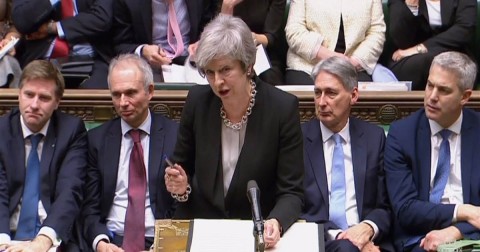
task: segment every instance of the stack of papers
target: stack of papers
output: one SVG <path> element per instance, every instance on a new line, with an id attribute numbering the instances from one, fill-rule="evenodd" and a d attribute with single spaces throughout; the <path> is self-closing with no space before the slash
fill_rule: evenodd
<path id="1" fill-rule="evenodd" d="M 203 252 L 207 251 L 212 252 L 237 252 L 254 251 L 253 221 L 249 220 L 218 220 L 194 219 L 193 230 L 190 252 Z M 316 252 L 321 251 L 319 248 L 318 226 L 314 223 L 301 223 L 297 222 L 292 225 L 283 236 L 274 248 L 267 251 L 284 252 L 300 251 L 305 252 Z"/>
<path id="2" fill-rule="evenodd" d="M 400 81 L 398 82 L 359 82 L 358 85 L 358 90 L 361 91 L 410 91 L 411 89 L 411 82 L 409 81 Z"/>
<path id="3" fill-rule="evenodd" d="M 411 91 L 411 82 L 403 81 L 398 82 L 358 82 L 358 90 L 361 91 Z M 295 91 L 311 91 L 313 95 L 314 85 L 280 85 L 275 87 L 288 92 Z"/>

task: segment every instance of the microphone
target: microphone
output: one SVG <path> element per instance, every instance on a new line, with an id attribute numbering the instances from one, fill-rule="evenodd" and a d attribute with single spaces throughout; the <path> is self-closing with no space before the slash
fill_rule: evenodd
<path id="1" fill-rule="evenodd" d="M 260 199 L 260 190 L 255 180 L 249 180 L 247 186 L 247 196 L 251 205 L 252 213 L 252 218 L 254 225 L 253 232 L 255 239 L 255 247 L 256 247 L 255 251 L 264 252 L 265 244 L 263 234 L 264 230 L 263 219 L 261 212 Z"/>

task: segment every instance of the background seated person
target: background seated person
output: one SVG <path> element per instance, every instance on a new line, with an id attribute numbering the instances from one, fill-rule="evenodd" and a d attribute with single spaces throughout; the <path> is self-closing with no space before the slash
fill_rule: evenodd
<path id="1" fill-rule="evenodd" d="M 242 19 L 252 31 L 252 35 L 255 40 L 257 45 L 260 44 L 265 48 L 272 67 L 259 75 L 260 79 L 273 85 L 279 85 L 284 84 L 284 74 L 286 66 L 286 52 L 284 48 L 287 47 L 285 39 L 284 28 L 284 19 L 286 4 L 286 0 L 226 0 L 224 1 L 214 0 L 215 5 L 219 6 L 219 10 L 215 9 L 212 16 L 216 16 L 217 12 L 228 15 L 233 15 Z"/>
<path id="2" fill-rule="evenodd" d="M 473 57 L 473 52 L 468 51 L 468 46 L 475 35 L 475 30 L 477 14 L 477 0 L 459 0 L 455 1 L 445 0 L 389 0 L 388 3 L 390 28 L 389 32 L 396 50 L 393 53 L 388 66 L 400 81 L 412 81 L 412 89 L 417 90 L 424 90 L 427 83 L 427 79 L 431 63 L 434 57 L 442 52 L 451 51 L 456 51 L 466 53 Z"/>
<path id="3" fill-rule="evenodd" d="M 68 61 L 80 61 L 93 60 L 93 66 L 89 78 L 80 86 L 84 88 L 107 88 L 107 78 L 108 64 L 113 54 L 110 31 L 112 20 L 112 8 L 113 0 L 14 0 L 13 5 L 12 17 L 15 25 L 19 32 L 25 35 L 17 49 L 17 57 L 23 67 L 34 59 L 49 59 L 69 57 Z"/>
<path id="4" fill-rule="evenodd" d="M 315 98 L 316 118 L 302 125 L 302 129 L 304 137 L 305 189 L 305 204 L 302 216 L 305 220 L 324 224 L 326 239 L 326 251 L 380 251 L 394 251 L 390 238 L 391 212 L 386 189 L 383 165 L 383 152 L 385 140 L 385 134 L 383 129 L 377 126 L 349 116 L 352 107 L 356 102 L 359 95 L 357 87 L 358 83 L 356 70 L 345 58 L 331 57 L 322 61 L 315 66 L 312 75 L 315 82 L 314 90 Z"/>
<path id="5" fill-rule="evenodd" d="M 385 146 L 385 161 L 386 183 L 390 200 L 394 211 L 394 243 L 397 251 L 436 251 L 439 245 L 461 239 L 480 240 L 480 174 L 477 170 L 480 158 L 475 148 L 480 140 L 480 117 L 478 113 L 464 107 L 470 98 L 477 71 L 476 65 L 467 55 L 456 52 L 445 52 L 436 56 L 432 62 L 425 91 L 424 108 L 405 118 L 391 124 Z"/>
<path id="6" fill-rule="evenodd" d="M 12 56 L 15 56 L 15 50 L 13 47 L 0 61 L 0 88 L 6 88 L 10 87 L 14 88 L 18 88 L 21 73 L 21 69 L 19 64 L 17 60 Z M 11 8 L 12 0 L 0 0 L 0 36 L 3 38 L 0 42 L 0 48 L 3 48 L 13 37 L 18 39 L 22 36 L 15 28 L 11 19 Z"/>
<path id="7" fill-rule="evenodd" d="M 285 28 L 287 41 L 289 46 L 287 58 L 286 84 L 314 85 L 310 75 L 314 65 L 321 60 L 334 56 L 343 57 L 351 62 L 357 70 L 359 81 L 372 81 L 371 75 L 382 52 L 385 39 L 385 25 L 381 0 L 364 0 L 343 2 L 335 0 L 296 0 L 291 2 L 287 23 Z"/>
<path id="8" fill-rule="evenodd" d="M 163 81 L 163 78 L 159 78 L 156 73 L 160 71 L 162 65 L 174 63 L 183 65 L 188 54 L 188 47 L 190 43 L 197 41 L 200 34 L 202 21 L 202 13 L 203 9 L 201 0 L 117 0 L 114 4 L 114 36 L 115 50 L 117 54 L 128 53 L 134 53 L 146 59 L 153 69 L 155 81 Z"/>
<path id="9" fill-rule="evenodd" d="M 177 141 L 172 159 L 176 164 L 172 167 L 167 167 L 165 176 L 167 189 L 179 201 L 174 218 L 187 219 L 197 218 L 218 219 L 252 219 L 252 211 L 246 195 L 247 182 L 255 179 L 261 191 L 260 205 L 265 222 L 265 240 L 267 247 L 273 247 L 279 241 L 280 237 L 299 217 L 303 200 L 302 138 L 298 110 L 298 99 L 294 96 L 278 89 L 260 80 L 253 72 L 253 65 L 255 61 L 256 49 L 250 29 L 241 19 L 227 15 L 219 15 L 204 28 L 196 53 L 196 63 L 202 74 L 206 76 L 210 86 L 201 85 L 195 86 L 190 89 L 182 114 Z"/>

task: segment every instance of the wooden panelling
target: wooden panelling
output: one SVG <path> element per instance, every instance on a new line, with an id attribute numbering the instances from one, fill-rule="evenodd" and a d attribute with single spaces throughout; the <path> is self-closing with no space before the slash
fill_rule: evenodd
<path id="1" fill-rule="evenodd" d="M 351 114 L 370 122 L 377 124 L 388 124 L 397 119 L 407 116 L 418 109 L 423 107 L 424 91 L 396 92 L 370 92 L 364 91 L 360 93 L 360 98 L 354 106 Z M 108 90 L 66 90 L 63 98 L 60 104 L 60 109 L 65 112 L 79 117 L 88 122 L 100 122 L 108 120 L 116 116 Z M 151 110 L 160 113 L 179 121 L 186 96 L 188 91 L 184 90 L 155 90 L 154 96 L 151 102 Z M 302 121 L 306 121 L 315 116 L 313 92 L 291 92 L 299 98 L 299 112 Z M 2 89 L 0 92 L 0 116 L 6 113 L 13 107 L 18 106 L 18 90 L 14 89 Z M 480 112 L 480 91 L 474 91 L 472 97 L 467 106 Z"/>

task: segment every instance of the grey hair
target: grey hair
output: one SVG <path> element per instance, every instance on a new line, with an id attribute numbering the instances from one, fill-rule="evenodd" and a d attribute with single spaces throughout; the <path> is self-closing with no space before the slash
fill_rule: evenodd
<path id="1" fill-rule="evenodd" d="M 112 72 L 114 68 L 120 65 L 131 63 L 128 67 L 136 67 L 142 73 L 143 77 L 143 83 L 145 91 L 149 91 L 149 85 L 153 84 L 153 76 L 152 69 L 148 62 L 141 57 L 135 54 L 121 54 L 111 60 L 108 71 L 108 83 L 109 89 L 111 84 L 110 81 Z"/>
<path id="2" fill-rule="evenodd" d="M 354 66 L 350 62 L 343 58 L 334 56 L 321 61 L 314 66 L 311 76 L 314 81 L 320 72 L 323 71 L 333 75 L 337 77 L 341 81 L 343 85 L 346 90 L 351 91 L 358 86 L 358 76 Z"/>
<path id="3" fill-rule="evenodd" d="M 476 77 L 477 71 L 477 67 L 475 63 L 465 54 L 459 52 L 451 51 L 447 51 L 449 52 L 444 52 L 434 57 L 430 69 L 435 65 L 453 74 L 457 77 L 458 81 L 458 85 L 461 90 L 464 91 L 468 89 L 473 89 Z"/>
<path id="4" fill-rule="evenodd" d="M 199 70 L 201 74 L 204 74 L 204 69 L 211 60 L 223 57 L 227 57 L 235 60 L 239 60 L 244 70 L 247 70 L 247 67 L 255 63 L 256 49 L 251 31 L 244 21 L 239 18 L 228 15 L 220 14 L 207 25 L 201 35 L 195 55 L 195 59 Z"/>

